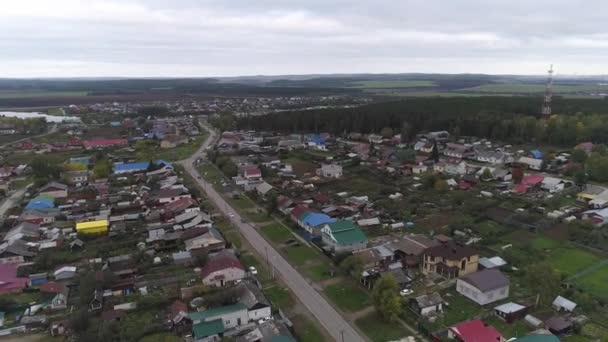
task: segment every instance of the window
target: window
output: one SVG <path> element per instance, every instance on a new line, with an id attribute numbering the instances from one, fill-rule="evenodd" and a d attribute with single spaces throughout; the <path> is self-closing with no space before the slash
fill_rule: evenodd
<path id="1" fill-rule="evenodd" d="M 226 320 L 225 323 L 225 325 L 229 325 L 230 324 L 230 320 Z"/>

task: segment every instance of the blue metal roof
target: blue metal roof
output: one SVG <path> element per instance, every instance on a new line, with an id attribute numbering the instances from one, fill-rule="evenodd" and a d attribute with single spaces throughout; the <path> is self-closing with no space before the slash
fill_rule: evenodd
<path id="1" fill-rule="evenodd" d="M 325 143 L 327 139 L 319 136 L 316 136 L 312 138 L 311 137 L 310 141 L 315 143 L 316 144 L 323 144 Z"/>
<path id="2" fill-rule="evenodd" d="M 535 159 L 542 159 L 543 157 L 543 153 L 541 151 L 537 150 L 532 150 L 531 153 Z"/>
<path id="3" fill-rule="evenodd" d="M 332 223 L 336 221 L 336 220 L 332 218 L 325 214 L 317 213 L 308 213 L 302 218 L 302 222 L 307 225 L 313 227 L 328 223 Z"/>
<path id="4" fill-rule="evenodd" d="M 27 204 L 26 209 L 43 209 L 54 208 L 54 204 L 53 202 L 46 199 L 40 198 L 34 198 Z"/>
<path id="5" fill-rule="evenodd" d="M 113 170 L 114 172 L 121 171 L 133 171 L 144 170 L 148 169 L 148 168 L 150 164 L 149 162 L 139 162 L 137 163 L 122 163 L 114 164 L 113 166 Z"/>

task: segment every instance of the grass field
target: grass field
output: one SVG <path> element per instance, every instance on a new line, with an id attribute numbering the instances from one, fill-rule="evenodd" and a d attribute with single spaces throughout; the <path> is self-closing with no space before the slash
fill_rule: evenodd
<path id="1" fill-rule="evenodd" d="M 592 254 L 579 249 L 571 248 L 559 248 L 552 253 L 548 260 L 555 269 L 561 272 L 571 276 L 581 271 L 599 261 L 600 261 L 600 258 Z"/>
<path id="2" fill-rule="evenodd" d="M 278 223 L 272 223 L 272 224 L 265 226 L 261 229 L 264 234 L 274 243 L 282 243 L 288 239 L 293 237 L 292 233 L 285 227 Z"/>
<path id="3" fill-rule="evenodd" d="M 322 342 L 326 341 L 323 335 L 311 321 L 306 317 L 302 315 L 298 315 L 294 317 L 293 316 L 292 321 L 294 325 L 295 334 L 300 342 Z"/>
<path id="4" fill-rule="evenodd" d="M 279 285 L 275 285 L 264 289 L 264 292 L 272 304 L 274 306 L 278 308 L 288 308 L 294 305 L 295 302 L 289 290 Z"/>
<path id="5" fill-rule="evenodd" d="M 397 340 L 409 335 L 400 325 L 388 321 L 380 317 L 376 312 L 372 312 L 372 313 L 360 318 L 355 321 L 355 324 L 374 342 L 383 342 Z"/>
<path id="6" fill-rule="evenodd" d="M 89 92 L 83 91 L 48 91 L 38 90 L 32 91 L 28 90 L 24 91 L 15 91 L 11 90 L 9 91 L 0 91 L 0 99 L 19 98 L 49 97 L 70 97 L 87 96 Z"/>
<path id="7" fill-rule="evenodd" d="M 186 144 L 177 147 L 172 149 L 163 150 L 156 156 L 160 159 L 171 161 L 175 161 L 185 159 L 189 157 L 197 151 L 205 140 L 207 136 L 205 135 L 201 135 L 194 140 Z"/>
<path id="8" fill-rule="evenodd" d="M 601 298 L 605 300 L 608 299 L 608 265 L 607 265 L 590 273 L 584 275 L 577 279 L 576 280 L 576 284 L 585 290 L 593 295 Z"/>
<path id="9" fill-rule="evenodd" d="M 288 247 L 284 249 L 286 255 L 291 264 L 296 266 L 300 266 L 304 265 L 309 262 L 313 262 L 320 257 L 313 249 L 305 245 L 301 245 L 296 247 Z"/>
<path id="10" fill-rule="evenodd" d="M 307 267 L 304 271 L 305 274 L 311 279 L 316 282 L 328 279 L 332 278 L 331 277 L 330 273 L 331 267 L 326 263 L 320 263 L 320 264 Z"/>
<path id="11" fill-rule="evenodd" d="M 318 167 L 315 163 L 297 158 L 295 157 L 291 157 L 284 160 L 282 161 L 291 165 L 295 174 L 299 176 L 301 176 L 305 174 L 306 173 L 314 173 Z"/>
<path id="12" fill-rule="evenodd" d="M 504 83 L 502 84 L 487 84 L 470 88 L 459 89 L 458 91 L 465 92 L 476 92 L 499 93 L 543 93 L 545 90 L 545 84 L 508 83 Z M 601 92 L 608 92 L 608 86 L 590 85 L 566 85 L 554 84 L 553 89 L 555 93 L 580 93 L 585 94 Z"/>
<path id="13" fill-rule="evenodd" d="M 367 81 L 353 82 L 351 87 L 355 88 L 370 89 L 397 88 L 404 88 L 427 87 L 432 87 L 436 85 L 433 81 L 421 80 L 404 80 L 402 81 Z"/>
<path id="14" fill-rule="evenodd" d="M 329 298 L 341 309 L 348 312 L 355 312 L 364 309 L 370 305 L 369 297 L 367 293 L 357 285 L 350 281 L 343 281 L 336 284 L 330 285 L 323 290 Z"/>

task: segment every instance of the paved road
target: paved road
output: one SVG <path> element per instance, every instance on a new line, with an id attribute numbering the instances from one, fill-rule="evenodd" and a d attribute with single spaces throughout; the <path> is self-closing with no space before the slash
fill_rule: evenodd
<path id="1" fill-rule="evenodd" d="M 209 129 L 210 134 L 197 153 L 185 160 L 179 162 L 198 182 L 209 197 L 225 215 L 230 216 L 234 224 L 253 247 L 261 256 L 266 256 L 284 282 L 298 298 L 326 329 L 335 341 L 354 342 L 368 341 L 358 333 L 311 285 L 264 239 L 252 225 L 242 222 L 239 213 L 231 207 L 213 187 L 212 185 L 199 178 L 199 174 L 193 165 L 194 161 L 200 157 L 208 146 L 216 139 L 216 133 Z"/>
<path id="2" fill-rule="evenodd" d="M 0 149 L 3 148 L 8 147 L 6 146 L 17 144 L 17 143 L 33 139 L 34 138 L 45 136 L 54 133 L 58 131 L 58 126 L 55 124 L 53 124 L 50 129 L 46 132 L 38 135 L 26 137 L 18 140 L 7 142 L 1 145 L 0 144 Z"/>
<path id="3" fill-rule="evenodd" d="M 0 207 L 0 218 L 2 218 L 9 209 L 17 205 L 17 204 L 25 194 L 27 187 L 27 186 L 23 188 L 16 191 L 10 196 L 1 202 Z"/>

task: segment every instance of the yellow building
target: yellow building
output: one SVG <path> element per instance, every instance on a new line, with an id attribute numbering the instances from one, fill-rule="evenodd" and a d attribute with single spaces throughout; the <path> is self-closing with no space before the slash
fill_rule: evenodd
<path id="1" fill-rule="evenodd" d="M 425 251 L 423 261 L 423 274 L 434 273 L 439 274 L 449 279 L 463 276 L 478 271 L 479 254 L 474 248 L 467 246 L 458 244 L 453 241 L 433 247 L 429 248 Z"/>
<path id="2" fill-rule="evenodd" d="M 79 233 L 89 234 L 102 233 L 107 233 L 109 225 L 109 220 L 100 220 L 96 221 L 81 222 L 76 224 L 76 231 Z"/>

